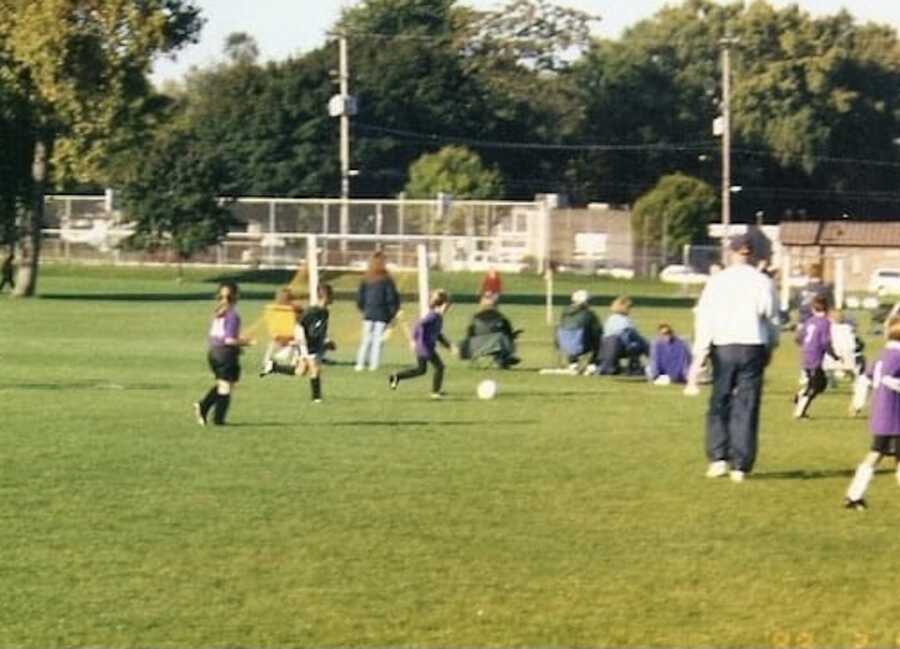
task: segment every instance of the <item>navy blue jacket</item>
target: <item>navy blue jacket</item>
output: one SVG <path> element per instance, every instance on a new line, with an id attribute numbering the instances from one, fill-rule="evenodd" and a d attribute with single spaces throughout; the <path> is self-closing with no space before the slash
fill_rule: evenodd
<path id="1" fill-rule="evenodd" d="M 389 275 L 374 281 L 364 281 L 360 283 L 357 298 L 357 306 L 362 313 L 364 320 L 388 323 L 393 320 L 400 307 L 400 298 L 393 280 Z"/>

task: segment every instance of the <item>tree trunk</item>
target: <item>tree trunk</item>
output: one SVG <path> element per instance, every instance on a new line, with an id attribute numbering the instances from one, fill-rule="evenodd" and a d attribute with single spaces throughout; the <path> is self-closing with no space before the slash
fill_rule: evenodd
<path id="1" fill-rule="evenodd" d="M 34 295 L 36 291 L 39 261 L 44 219 L 46 173 L 47 165 L 47 146 L 44 141 L 39 139 L 35 144 L 34 157 L 32 168 L 33 190 L 33 201 L 31 209 L 26 212 L 23 219 L 23 226 L 19 238 L 19 262 L 16 281 L 15 296 L 20 297 L 29 297 Z"/>

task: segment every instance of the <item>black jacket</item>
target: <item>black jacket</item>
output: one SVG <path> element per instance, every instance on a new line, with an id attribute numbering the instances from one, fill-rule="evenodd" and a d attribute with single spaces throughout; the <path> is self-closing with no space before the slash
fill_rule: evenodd
<path id="1" fill-rule="evenodd" d="M 400 298 L 393 280 L 389 275 L 371 282 L 365 280 L 360 284 L 357 297 L 357 305 L 365 320 L 388 323 L 393 320 L 400 307 Z"/>

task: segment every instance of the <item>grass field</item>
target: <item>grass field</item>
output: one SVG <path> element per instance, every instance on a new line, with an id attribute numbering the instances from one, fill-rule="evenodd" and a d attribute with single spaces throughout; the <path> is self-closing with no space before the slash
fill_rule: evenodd
<path id="1" fill-rule="evenodd" d="M 768 373 L 758 470 L 745 484 L 706 480 L 702 438 L 705 398 L 687 399 L 678 390 L 619 379 L 538 376 L 536 368 L 556 362 L 536 280 L 508 278 L 508 291 L 538 299 L 505 309 L 515 325 L 525 327 L 522 369 L 500 373 L 448 362 L 447 401 L 431 402 L 427 380 L 404 383 L 396 394 L 386 389 L 389 370 L 412 360 L 399 334 L 386 346 L 386 365 L 380 372 L 356 374 L 348 365 L 325 368 L 325 403 L 311 405 L 306 381 L 254 375 L 262 350 L 254 347 L 243 358 L 245 374 L 225 429 L 198 427 L 189 407 L 211 384 L 204 358 L 213 273 L 192 271 L 177 285 L 168 271 L 59 268 L 44 273 L 41 299 L 0 303 L 0 647 L 206 647 L 391 646 L 448 647 L 646 646 L 900 647 L 900 622 L 895 621 L 900 489 L 888 471 L 875 477 L 865 514 L 839 507 L 853 468 L 868 447 L 865 421 L 846 418 L 847 386 L 821 397 L 807 423 L 791 421 L 789 397 L 797 378 L 797 351 L 786 340 Z M 666 286 L 594 281 L 592 292 L 648 296 L 633 315 L 647 334 L 663 318 L 689 334 L 690 308 Z M 333 308 L 332 327 L 340 362 L 351 360 L 359 334 L 356 310 L 345 300 Z M 474 307 L 463 303 L 450 312 L 447 333 L 458 340 Z M 490 375 L 502 388 L 494 401 L 476 400 L 475 385 Z M 477 277 L 438 278 L 460 293 L 474 293 Z M 250 295 L 270 295 L 275 286 L 260 275 L 244 285 Z M 251 298 L 239 304 L 246 324 L 257 318 L 265 301 Z M 581 281 L 561 278 L 561 296 Z M 340 288 L 353 289 L 353 278 L 335 278 Z"/>

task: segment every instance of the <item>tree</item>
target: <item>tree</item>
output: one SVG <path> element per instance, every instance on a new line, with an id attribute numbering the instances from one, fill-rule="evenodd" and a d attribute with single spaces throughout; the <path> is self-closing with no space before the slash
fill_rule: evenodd
<path id="1" fill-rule="evenodd" d="M 143 0 L 139 3 L 120 0 L 4 0 L 0 7 L 0 58 L 9 64 L 0 67 L 0 81 L 11 86 L 27 100 L 34 116 L 34 151 L 32 165 L 32 205 L 24 220 L 20 241 L 20 265 L 16 291 L 18 295 L 33 295 L 36 286 L 44 208 L 43 199 L 51 158 L 57 181 L 102 177 L 112 149 L 134 143 L 136 121 L 147 112 L 147 101 L 152 99 L 147 74 L 154 56 L 172 52 L 194 39 L 202 24 L 198 8 L 189 0 Z"/>
<path id="2" fill-rule="evenodd" d="M 446 146 L 436 153 L 423 155 L 409 167 L 409 180 L 405 190 L 410 198 L 433 198 L 440 193 L 450 194 L 457 199 L 495 199 L 503 194 L 503 182 L 498 170 L 485 168 L 478 155 L 464 147 Z"/>
<path id="3" fill-rule="evenodd" d="M 124 210 L 135 231 L 124 242 L 126 247 L 148 251 L 171 250 L 179 262 L 190 259 L 196 253 L 222 241 L 233 221 L 230 213 L 218 201 L 225 170 L 221 160 L 201 151 L 188 133 L 176 129 L 160 132 L 154 141 L 145 147 L 145 153 L 134 167 L 131 178 L 121 187 Z"/>
<path id="4" fill-rule="evenodd" d="M 632 211 L 632 229 L 635 240 L 639 245 L 656 246 L 666 258 L 679 251 L 686 244 L 702 242 L 707 239 L 707 225 L 717 213 L 718 203 L 716 192 L 706 182 L 681 174 L 673 174 L 661 178 L 654 188 L 639 198 Z"/>

